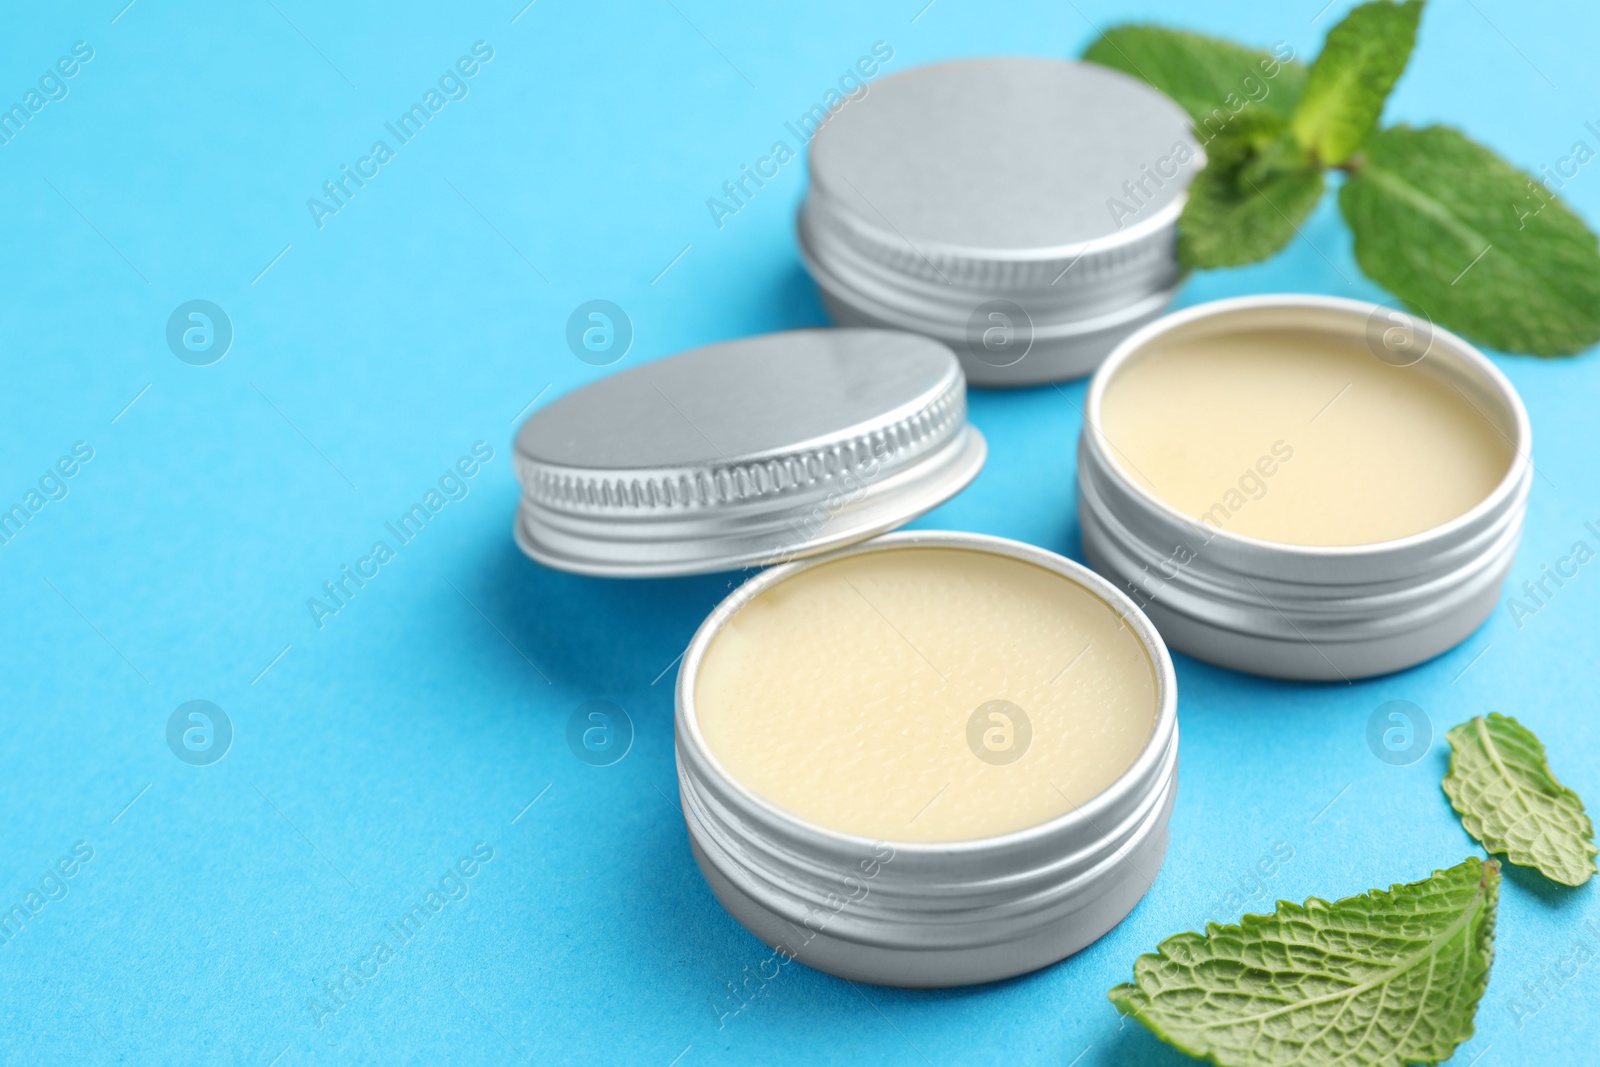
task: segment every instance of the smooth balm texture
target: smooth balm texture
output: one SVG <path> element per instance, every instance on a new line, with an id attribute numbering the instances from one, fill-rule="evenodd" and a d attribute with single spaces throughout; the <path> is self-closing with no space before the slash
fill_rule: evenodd
<path id="1" fill-rule="evenodd" d="M 1398 539 L 1434 528 L 1467 512 L 1490 494 L 1509 469 L 1512 453 L 1508 440 L 1458 388 L 1432 371 L 1427 360 L 1401 368 L 1376 358 L 1360 340 L 1311 331 L 1263 330 L 1194 337 L 1171 336 L 1127 359 L 1108 381 L 1102 400 L 1100 426 L 1114 459 L 1128 476 L 1167 504 L 1209 527 L 1269 541 L 1314 546 L 1363 545 Z"/>
<path id="2" fill-rule="evenodd" d="M 853 555 L 806 569 L 761 592 L 715 634 L 699 667 L 695 696 L 696 717 L 709 750 L 730 776 L 766 800 L 814 824 L 838 831 L 889 841 L 954 841 L 989 837 L 1037 825 L 1072 810 L 1105 789 L 1134 761 L 1151 733 L 1157 705 L 1155 675 L 1145 648 L 1110 605 L 1081 585 L 1030 563 L 975 549 L 909 547 Z"/>

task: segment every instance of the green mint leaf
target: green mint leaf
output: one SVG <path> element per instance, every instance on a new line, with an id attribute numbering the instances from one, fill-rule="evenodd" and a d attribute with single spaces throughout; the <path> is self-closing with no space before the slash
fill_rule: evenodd
<path id="1" fill-rule="evenodd" d="M 1171 97 L 1190 114 L 1202 141 L 1230 125 L 1232 117 L 1256 104 L 1284 119 L 1289 115 L 1305 81 L 1305 66 L 1292 60 L 1292 49 L 1280 44 L 1270 52 L 1253 49 L 1222 39 L 1151 25 L 1128 24 L 1109 28 L 1084 51 L 1082 59 L 1118 70 L 1144 81 Z"/>
<path id="2" fill-rule="evenodd" d="M 1442 785 L 1466 830 L 1490 852 L 1505 854 L 1512 863 L 1536 868 L 1547 877 L 1570 887 L 1583 884 L 1596 872 L 1592 824 L 1578 796 L 1555 778 L 1547 763 L 1543 745 L 1534 734 L 1511 717 L 1492 712 L 1486 718 L 1478 716 L 1447 731 L 1452 753 Z"/>
<path id="3" fill-rule="evenodd" d="M 1273 915 L 1245 915 L 1237 925 L 1208 924 L 1204 935 L 1186 932 L 1169 938 L 1135 962 L 1134 982 L 1112 988 L 1109 999 L 1171 1045 L 1225 1067 L 1279 1067 L 1286 1064 L 1337 1063 L 1346 1067 L 1397 1067 L 1412 1063 L 1436 1064 L 1472 1035 L 1475 1009 L 1486 983 L 1492 957 L 1499 870 L 1496 861 L 1471 858 L 1420 881 L 1330 902 L 1313 897 L 1301 905 L 1280 901 Z"/>
<path id="4" fill-rule="evenodd" d="M 1354 237 L 1354 254 L 1363 271 L 1414 309 L 1477 342 L 1500 350 L 1549 356 L 1575 353 L 1600 340 L 1600 244 L 1593 233 L 1547 188 L 1455 130 L 1437 126 L 1416 129 L 1398 125 L 1373 134 L 1340 193 L 1341 208 Z"/>
<path id="5" fill-rule="evenodd" d="M 1379 0 L 1354 8 L 1327 34 L 1322 51 L 1313 62 L 1290 123 L 1299 143 L 1326 165 L 1340 165 L 1360 146 L 1377 122 L 1389 92 L 1404 69 L 1412 49 L 1423 0 L 1395 3 Z"/>
<path id="6" fill-rule="evenodd" d="M 1207 268 L 1234 266 L 1267 258 L 1286 244 L 1323 194 L 1323 175 L 1275 117 L 1262 114 L 1213 139 L 1207 147 L 1208 163 L 1191 181 L 1187 201 L 1178 224 L 1178 258 L 1184 267 Z"/>

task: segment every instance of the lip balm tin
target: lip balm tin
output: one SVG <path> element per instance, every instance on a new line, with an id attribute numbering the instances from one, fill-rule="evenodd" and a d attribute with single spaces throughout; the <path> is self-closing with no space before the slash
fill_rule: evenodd
<path id="1" fill-rule="evenodd" d="M 765 570 L 731 593 L 700 626 L 683 658 L 676 689 L 675 740 L 680 795 L 692 852 L 715 896 L 742 925 L 786 957 L 848 979 L 908 987 L 950 986 L 996 980 L 1035 970 L 1082 949 L 1114 927 L 1148 890 L 1164 856 L 1177 767 L 1176 683 L 1171 661 L 1154 627 L 1125 595 L 1085 567 L 1045 550 L 997 537 L 942 531 L 901 531 L 837 551 Z M 1012 557 L 1063 575 L 1111 604 L 1142 645 L 1155 672 L 1157 708 L 1150 737 L 1134 761 L 1110 786 L 1077 809 L 1030 828 L 984 839 L 933 843 L 881 842 L 816 826 L 762 799 L 723 770 L 702 736 L 696 720 L 695 688 L 707 648 L 725 624 L 761 592 L 808 567 L 845 556 L 913 547 L 967 548 Z"/>
<path id="2" fill-rule="evenodd" d="M 1154 342 L 1235 329 L 1325 332 L 1370 346 L 1372 323 L 1389 323 L 1387 309 L 1363 301 L 1308 295 L 1275 295 L 1225 299 L 1176 312 L 1126 338 L 1100 368 L 1088 387 L 1078 453 L 1078 512 L 1086 557 L 1095 569 L 1135 597 L 1171 647 L 1212 663 L 1255 674 L 1301 680 L 1346 680 L 1396 671 L 1433 657 L 1465 639 L 1492 611 L 1517 546 L 1531 480 L 1531 430 L 1524 407 L 1508 379 L 1470 343 L 1441 328 L 1431 327 L 1431 342 L 1419 365 L 1451 383 L 1511 445 L 1510 467 L 1492 491 L 1466 513 L 1422 533 L 1377 543 L 1345 546 L 1308 546 L 1262 540 L 1203 525 L 1157 498 L 1124 472 L 1100 429 L 1104 393 L 1122 366 Z M 1187 546 L 1190 558 L 1181 566 L 1163 564 Z M 1157 588 L 1150 589 L 1152 572 L 1162 575 Z"/>
<path id="3" fill-rule="evenodd" d="M 1184 112 L 1164 95 L 1131 77 L 1102 66 L 1052 58 L 998 57 L 926 65 L 875 82 L 863 98 L 847 103 L 814 135 L 809 156 L 810 185 L 798 219 L 799 250 L 835 323 L 912 330 L 940 339 L 955 349 L 972 384 L 1013 387 L 1088 374 L 1125 335 L 1162 313 L 1181 278 L 1175 257 L 1175 228 L 1189 179 L 1204 161 Z"/>

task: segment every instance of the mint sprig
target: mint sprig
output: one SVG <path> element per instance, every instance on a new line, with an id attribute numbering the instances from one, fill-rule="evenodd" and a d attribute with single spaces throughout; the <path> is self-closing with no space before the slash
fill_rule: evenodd
<path id="1" fill-rule="evenodd" d="M 1593 826 L 1578 795 L 1556 779 L 1548 764 L 1542 742 L 1514 718 L 1492 712 L 1486 717 L 1478 716 L 1449 730 L 1446 735 L 1451 747 L 1451 758 L 1442 786 L 1467 831 L 1493 853 L 1504 854 L 1514 864 L 1536 868 L 1548 878 L 1571 887 L 1585 883 L 1596 871 Z"/>
<path id="2" fill-rule="evenodd" d="M 1354 256 L 1364 272 L 1427 318 L 1490 347 L 1545 356 L 1575 354 L 1600 340 L 1600 241 L 1548 186 L 1453 129 L 1378 126 L 1385 101 L 1410 58 L 1423 6 L 1421 0 L 1375 0 L 1352 9 L 1329 33 L 1310 69 L 1292 61 L 1285 47 L 1266 52 L 1215 38 L 1149 25 L 1112 26 L 1089 46 L 1083 57 L 1140 78 L 1169 95 L 1187 111 L 1208 161 L 1192 182 L 1178 229 L 1178 259 L 1189 268 L 1218 268 L 1260 261 L 1285 246 L 1322 196 L 1325 170 L 1338 169 L 1347 175 L 1338 202 L 1354 237 Z"/>
<path id="3" fill-rule="evenodd" d="M 1280 900 L 1273 915 L 1245 915 L 1237 925 L 1208 924 L 1205 933 L 1178 933 L 1135 962 L 1134 982 L 1110 989 L 1109 999 L 1171 1045 L 1225 1067 L 1283 1067 L 1290 1064 L 1338 1063 L 1347 1067 L 1389 1067 L 1442 1061 L 1474 1033 L 1473 1019 L 1492 961 L 1499 872 L 1496 861 L 1472 858 L 1423 880 L 1329 902 L 1314 897 L 1299 905 Z"/>

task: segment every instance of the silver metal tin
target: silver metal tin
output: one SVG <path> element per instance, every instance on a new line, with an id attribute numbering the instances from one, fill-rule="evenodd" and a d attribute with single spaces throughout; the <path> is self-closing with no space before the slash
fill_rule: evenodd
<path id="1" fill-rule="evenodd" d="M 1176 681 L 1169 655 L 1154 627 L 1128 598 L 1087 568 L 1045 550 L 1003 538 L 943 531 L 903 531 L 818 558 L 764 570 L 727 597 L 701 625 L 684 655 L 676 690 L 675 739 L 680 797 L 693 854 L 716 897 L 735 918 L 784 957 L 854 980 L 909 987 L 951 986 L 1002 979 L 1043 967 L 1082 949 L 1115 926 L 1148 890 L 1164 855 L 1177 768 Z M 725 772 L 705 744 L 696 719 L 695 690 L 705 651 L 723 625 L 763 590 L 827 559 L 910 547 L 962 548 L 1016 558 L 1063 575 L 1111 604 L 1145 648 L 1155 674 L 1158 706 L 1150 738 L 1132 765 L 1107 789 L 1074 811 L 1034 827 L 986 839 L 943 843 L 878 842 L 813 825 L 760 798 Z"/>
<path id="2" fill-rule="evenodd" d="M 1418 324 L 1432 339 L 1414 370 L 1438 375 L 1455 386 L 1512 445 L 1513 457 L 1506 475 L 1484 501 L 1450 522 L 1406 538 L 1358 546 L 1302 546 L 1261 540 L 1202 525 L 1156 498 L 1123 471 L 1098 426 L 1105 390 L 1120 368 L 1158 338 L 1232 328 L 1316 329 L 1373 345 L 1370 323 L 1389 321 L 1387 309 L 1362 301 L 1311 295 L 1276 295 L 1226 299 L 1181 310 L 1129 336 L 1107 360 L 1088 386 L 1078 453 L 1078 511 L 1086 557 L 1094 568 L 1131 593 L 1172 647 L 1206 661 L 1246 672 L 1288 679 L 1346 680 L 1396 671 L 1433 657 L 1463 640 L 1491 613 L 1518 543 L 1531 477 L 1531 429 L 1523 404 L 1508 380 L 1471 344 L 1444 329 Z M 1194 557 L 1181 566 L 1166 564 L 1183 547 Z"/>
<path id="3" fill-rule="evenodd" d="M 966 420 L 965 383 L 954 354 L 944 344 L 910 333 L 866 329 L 818 329 L 769 334 L 704 346 L 608 376 L 559 398 L 528 417 L 516 436 L 514 463 L 524 493 L 515 529 L 518 543 L 529 556 L 555 568 L 594 575 L 655 576 L 710 572 L 776 562 L 859 541 L 902 524 L 953 495 L 976 475 L 986 454 L 984 439 Z"/>
<path id="4" fill-rule="evenodd" d="M 799 249 L 833 319 L 842 325 L 874 325 L 922 332 L 953 346 L 972 384 L 1004 387 L 1077 377 L 1090 372 L 1122 337 L 1162 312 L 1181 277 L 1175 258 L 1175 229 L 1188 181 L 1204 160 L 1183 111 L 1161 93 L 1121 73 L 1097 65 L 1039 57 L 996 57 L 922 66 L 874 83 L 863 98 L 844 104 L 812 138 L 809 161 L 810 185 L 798 219 Z"/>

